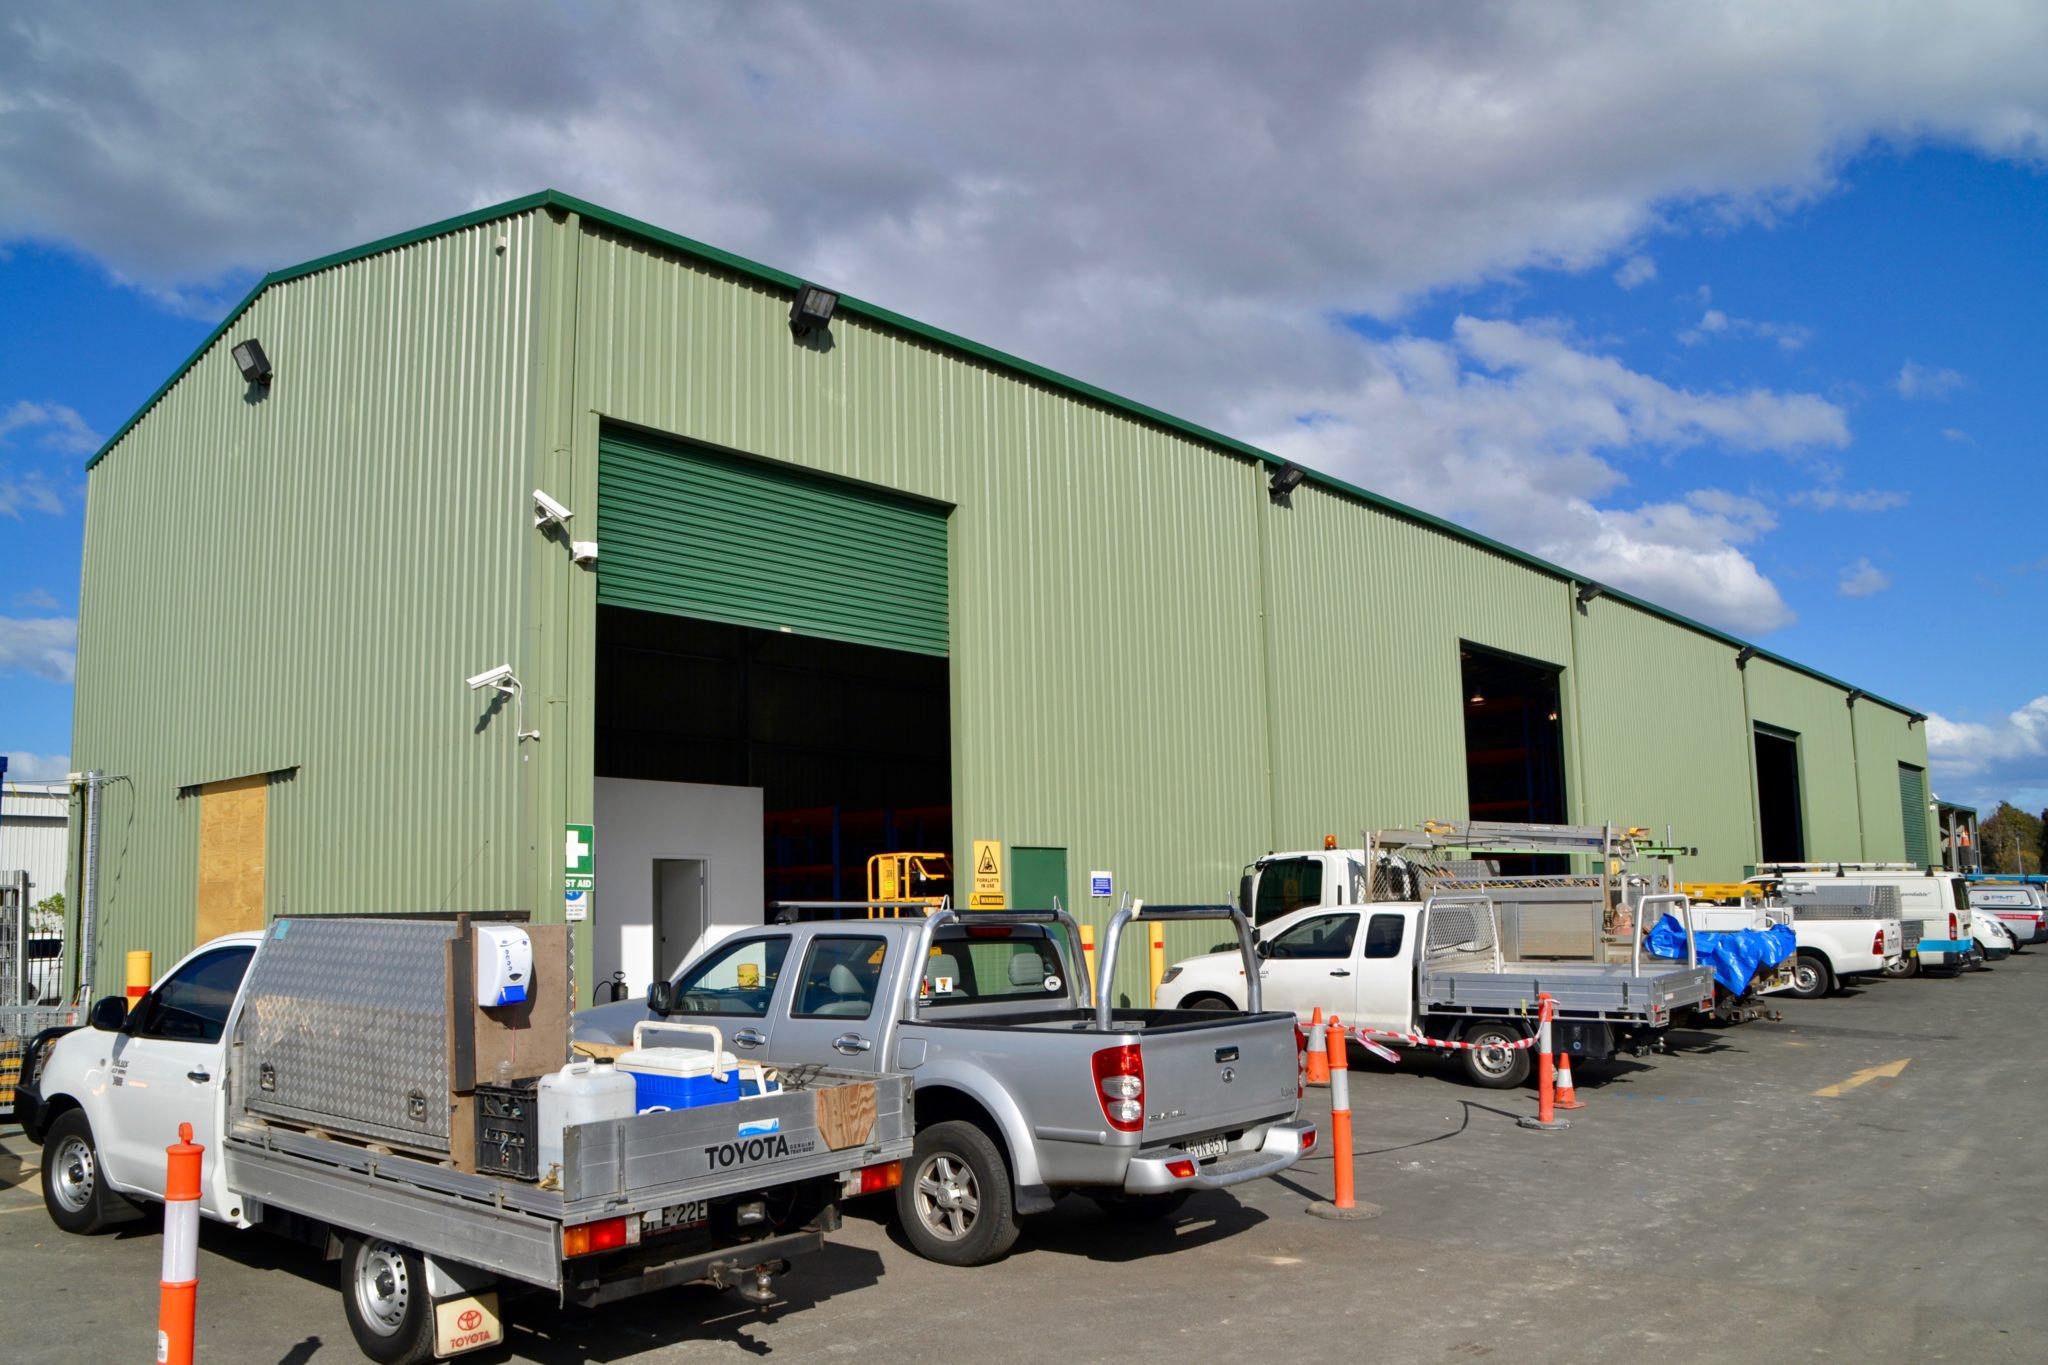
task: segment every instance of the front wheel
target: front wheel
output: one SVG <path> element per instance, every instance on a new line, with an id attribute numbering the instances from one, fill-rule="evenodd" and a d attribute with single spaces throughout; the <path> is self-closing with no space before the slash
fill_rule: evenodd
<path id="1" fill-rule="evenodd" d="M 1239 1008 L 1227 998 L 1217 994 L 1210 993 L 1197 995 L 1183 1002 L 1181 1008 L 1194 1010 L 1217 1011 L 1234 1011 Z"/>
<path id="2" fill-rule="evenodd" d="M 909 1177 L 899 1185 L 895 1202 L 899 1221 L 914 1250 L 926 1259 L 948 1265 L 971 1268 L 1001 1258 L 1014 1243 L 1019 1232 L 1014 1211 L 1009 1174 L 1001 1152 L 984 1131 L 970 1122 L 951 1120 L 933 1124 L 917 1133 Z"/>
<path id="3" fill-rule="evenodd" d="M 1817 957 L 1802 953 L 1795 960 L 1792 971 L 1792 984 L 1787 993 L 1802 999 L 1816 999 L 1826 996 L 1832 988 L 1833 982 L 1829 967 Z"/>
<path id="4" fill-rule="evenodd" d="M 122 1199 L 104 1185 L 104 1176 L 90 1123 L 82 1109 L 69 1109 L 51 1123 L 45 1135 L 42 1154 L 42 1184 L 47 1213 L 63 1232 L 82 1235 L 96 1233 L 120 1219 L 112 1214 L 110 1202 Z"/>
<path id="5" fill-rule="evenodd" d="M 435 1345 L 434 1315 L 422 1257 L 418 1252 L 391 1242 L 351 1234 L 345 1239 L 340 1265 L 340 1284 L 349 1328 L 363 1354 L 381 1365 L 421 1365 L 433 1358 Z"/>
<path id="6" fill-rule="evenodd" d="M 1468 1080 L 1482 1088 L 1505 1089 L 1518 1087 L 1527 1081 L 1531 1067 L 1528 1048 L 1514 1048 L 1526 1035 L 1514 1024 L 1486 1022 L 1465 1030 L 1462 1041 L 1473 1046 L 1459 1052 Z"/>
<path id="7" fill-rule="evenodd" d="M 1914 956 L 1901 956 L 1900 958 L 1887 960 L 1882 973 L 1887 979 L 1907 979 L 1918 975 L 1920 970 L 1918 959 Z"/>

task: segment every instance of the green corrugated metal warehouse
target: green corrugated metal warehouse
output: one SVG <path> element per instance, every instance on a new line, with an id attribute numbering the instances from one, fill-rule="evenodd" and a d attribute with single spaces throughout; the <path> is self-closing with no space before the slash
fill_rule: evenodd
<path id="1" fill-rule="evenodd" d="M 1012 903 L 1060 898 L 1102 922 L 1090 872 L 1154 901 L 1222 900 L 1250 857 L 1376 826 L 1458 816 L 1652 824 L 1701 849 L 1686 874 L 1730 878 L 1763 855 L 1924 860 L 1931 842 L 1920 715 L 1414 510 L 1321 476 L 1276 494 L 1276 457 L 849 297 L 817 331 L 790 325 L 798 279 L 550 191 L 270 275 L 95 458 L 89 476 L 73 761 L 105 774 L 98 881 L 98 987 L 117 987 L 123 949 L 151 948 L 160 968 L 204 935 L 287 913 L 493 908 L 565 915 L 565 864 L 594 827 L 594 886 L 577 933 L 579 983 L 641 982 L 711 925 L 758 920 L 766 899 L 860 897 L 866 856 L 881 849 L 953 850 L 994 839 Z M 256 339 L 274 372 L 246 383 L 231 348 Z M 536 489 L 571 514 L 560 524 L 536 514 Z M 464 685 L 503 664 L 517 683 Z"/>

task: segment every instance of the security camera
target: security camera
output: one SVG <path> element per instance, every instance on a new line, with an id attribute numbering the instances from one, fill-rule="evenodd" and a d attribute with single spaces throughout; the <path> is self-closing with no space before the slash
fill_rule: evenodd
<path id="1" fill-rule="evenodd" d="M 504 690 L 514 681 L 513 668 L 508 664 L 499 666 L 469 678 L 466 683 L 471 690 L 481 690 L 485 688 L 494 687 Z"/>
<path id="2" fill-rule="evenodd" d="M 535 512 L 535 529 L 542 528 L 552 523 L 564 527 L 573 515 L 572 511 L 541 489 L 535 488 L 532 493 Z"/>

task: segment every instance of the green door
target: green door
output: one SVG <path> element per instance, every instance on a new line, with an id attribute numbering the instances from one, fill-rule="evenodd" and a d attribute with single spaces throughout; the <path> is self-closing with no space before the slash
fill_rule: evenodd
<path id="1" fill-rule="evenodd" d="M 1057 898 L 1062 907 L 1070 911 L 1074 909 L 1067 885 L 1066 850 L 1062 848 L 1016 846 L 1011 850 L 1011 908 L 1033 910 L 1050 909 Z"/>
<path id="2" fill-rule="evenodd" d="M 1930 861 L 1927 809 L 1928 798 L 1925 770 L 1902 762 L 1899 766 L 1899 778 L 1906 859 L 1915 865 L 1926 866 Z"/>
<path id="3" fill-rule="evenodd" d="M 683 442 L 643 434 L 605 431 L 599 440 L 599 603 L 940 656 L 948 652 L 948 544 L 946 507 L 815 475 L 786 464 L 740 458 Z"/>

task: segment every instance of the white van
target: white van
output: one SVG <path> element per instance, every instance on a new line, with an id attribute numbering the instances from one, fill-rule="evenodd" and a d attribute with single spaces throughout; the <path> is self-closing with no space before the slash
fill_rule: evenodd
<path id="1" fill-rule="evenodd" d="M 1974 955 L 1972 914 L 1968 882 L 1958 873 L 1904 863 L 1760 863 L 1756 873 L 1817 883 L 1831 878 L 1892 887 L 1897 892 L 1907 952 L 1896 964 L 1887 963 L 1885 975 L 1900 978 L 1916 975 L 1922 967 L 1964 969 Z M 1960 948 L 1935 945 L 1961 944 Z"/>
<path id="2" fill-rule="evenodd" d="M 2020 948 L 2048 941 L 2048 890 L 2037 884 L 2020 883 L 1971 882 L 1967 891 L 1973 907 L 1998 919 Z"/>

